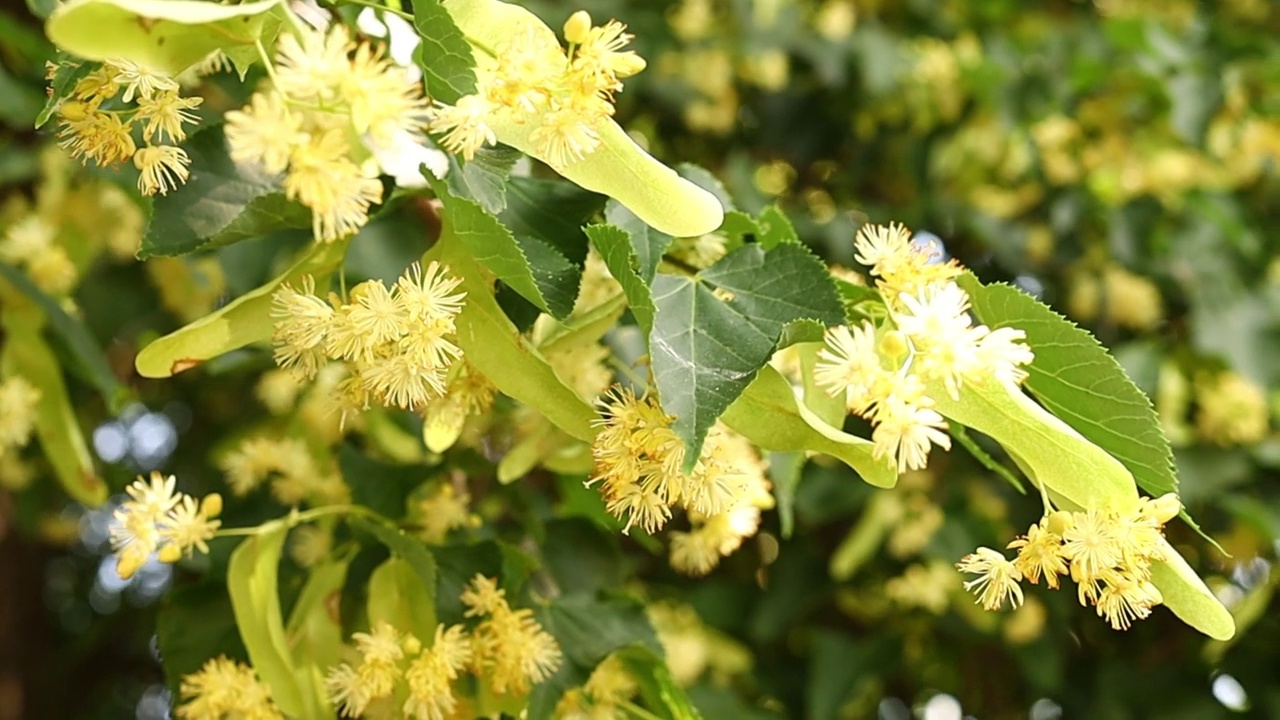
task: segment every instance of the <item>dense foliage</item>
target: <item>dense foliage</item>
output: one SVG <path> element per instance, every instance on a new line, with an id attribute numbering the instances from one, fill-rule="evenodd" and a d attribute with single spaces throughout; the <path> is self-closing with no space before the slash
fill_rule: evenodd
<path id="1" fill-rule="evenodd" d="M 1273 593 L 1280 511 L 1275 491 L 1280 269 L 1273 234 L 1280 163 L 1280 10 L 1263 0 L 1046 2 L 715 0 L 556 3 L 483 0 L 221 4 L 187 0 L 30 0 L 0 9 L 0 648 L 0 717 L 500 717 L 889 717 L 1203 717 L 1280 714 Z"/>

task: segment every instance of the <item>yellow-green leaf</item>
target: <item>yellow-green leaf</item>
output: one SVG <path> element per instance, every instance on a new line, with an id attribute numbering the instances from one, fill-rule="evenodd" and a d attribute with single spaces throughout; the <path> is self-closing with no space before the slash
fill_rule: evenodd
<path id="1" fill-rule="evenodd" d="M 590 442 L 596 434 L 592 425 L 597 416 L 592 408 L 559 379 L 552 368 L 520 334 L 498 305 L 482 269 L 468 253 L 466 248 L 446 224 L 438 247 L 440 261 L 463 280 L 462 289 L 467 293 L 465 305 L 457 318 L 457 341 L 469 362 L 505 394 L 535 408 L 554 424 L 574 437 Z"/>
<path id="2" fill-rule="evenodd" d="M 282 5 L 279 0 L 264 0 L 236 5 L 225 5 L 194 0 L 72 0 L 54 10 L 46 25 L 47 36 L 58 46 L 79 57 L 100 61 L 119 59 L 131 61 L 151 71 L 175 75 L 220 49 L 228 51 L 252 47 L 268 28 L 278 27 L 278 18 L 271 12 Z M 267 23 L 274 18 L 275 26 Z"/>
<path id="3" fill-rule="evenodd" d="M 872 442 L 828 426 L 821 430 L 815 428 L 826 424 L 798 403 L 790 384 L 771 366 L 765 365 L 756 378 L 721 417 L 725 423 L 763 449 L 776 452 L 807 451 L 821 452 L 840 459 L 852 468 L 868 483 L 878 487 L 889 488 L 896 484 L 897 474 L 887 462 L 872 459 Z M 810 415 L 808 421 L 801 413 Z"/>
<path id="4" fill-rule="evenodd" d="M 302 673 L 293 662 L 286 636 L 278 592 L 278 568 L 288 528 L 285 524 L 278 524 L 267 532 L 249 537 L 241 543 L 231 555 L 227 573 L 228 590 L 240 635 L 252 665 L 260 678 L 268 685 L 273 700 L 284 714 L 295 717 L 321 717 L 309 675 Z"/>
<path id="5" fill-rule="evenodd" d="M 323 561 L 311 568 L 308 578 L 291 611 L 286 628 L 286 636 L 291 647 L 293 660 L 303 667 L 312 663 L 323 670 L 339 663 L 343 636 L 338 610 L 340 598 L 352 556 Z"/>
<path id="6" fill-rule="evenodd" d="M 373 573 L 368 584 L 368 616 L 371 628 L 378 622 L 385 622 L 404 632 L 410 632 L 416 637 L 424 641 L 434 636 L 436 621 L 434 597 L 434 588 L 427 588 L 419 574 L 409 562 L 401 558 L 393 556 L 380 565 Z"/>
<path id="7" fill-rule="evenodd" d="M 1154 562 L 1151 567 L 1152 582 L 1160 591 L 1163 597 L 1163 604 L 1184 622 L 1216 640 L 1228 640 L 1235 634 L 1235 622 L 1231 614 L 1213 594 L 1181 555 L 1166 541 L 1161 540 L 1166 561 Z"/>
<path id="8" fill-rule="evenodd" d="M 530 137 L 539 123 L 500 118 L 490 123 L 499 140 L 545 162 L 561 175 L 582 187 L 615 198 L 651 226 L 665 233 L 679 237 L 698 236 L 715 230 L 722 223 L 724 211 L 720 202 L 714 195 L 682 177 L 644 151 L 611 118 L 604 118 L 594 126 L 602 142 L 597 149 L 583 158 L 566 166 L 554 162 L 538 152 Z M 533 13 L 524 8 L 497 0 L 449 0 L 444 6 L 472 45 L 491 49 L 503 46 L 508 39 L 531 31 L 544 36 L 551 42 L 560 44 L 556 34 Z M 479 62 L 476 72 L 481 83 L 487 70 Z"/>
<path id="9" fill-rule="evenodd" d="M 40 390 L 34 431 L 61 485 L 72 498 L 91 507 L 99 506 L 107 499 L 108 489 L 95 470 L 92 458 L 69 397 L 57 359 L 41 335 L 37 320 L 7 311 L 2 319 L 6 337 L 0 357 L 0 367 L 6 375 L 19 375 Z"/>
<path id="10" fill-rule="evenodd" d="M 134 365 L 143 377 L 164 378 L 194 367 L 216 356 L 254 343 L 268 340 L 273 332 L 270 311 L 273 292 L 283 283 L 296 283 L 303 277 L 309 275 L 316 277 L 318 291 L 324 289 L 328 273 L 341 263 L 346 251 L 346 240 L 329 244 L 317 244 L 310 247 L 296 263 L 280 276 L 260 287 L 249 292 L 215 312 L 151 343 L 138 354 Z"/>

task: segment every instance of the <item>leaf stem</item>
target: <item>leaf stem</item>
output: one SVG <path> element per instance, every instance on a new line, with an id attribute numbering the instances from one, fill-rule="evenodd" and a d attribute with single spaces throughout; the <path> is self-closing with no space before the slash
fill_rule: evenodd
<path id="1" fill-rule="evenodd" d="M 985 467 L 1007 481 L 1019 492 L 1025 495 L 1027 491 L 1019 478 L 1005 466 L 1001 464 L 981 447 L 968 433 L 965 427 L 956 423 L 952 423 L 949 429 L 952 436 L 976 459 Z M 1045 494 L 1042 486 L 1041 493 Z M 1047 506 L 1048 502 L 1046 497 L 1045 501 Z"/>
<path id="2" fill-rule="evenodd" d="M 330 505 L 299 512 L 296 509 L 284 517 L 262 523 L 256 526 L 239 528 L 228 528 L 217 531 L 215 537 L 249 536 L 265 534 L 277 530 L 282 525 L 289 528 L 327 516 L 347 516 L 351 515 L 362 516 L 377 520 L 386 520 L 380 514 L 362 505 Z"/>
<path id="3" fill-rule="evenodd" d="M 619 704 L 625 709 L 634 717 L 644 720 L 661 720 L 660 717 L 642 708 L 628 700 L 624 700 Z"/>

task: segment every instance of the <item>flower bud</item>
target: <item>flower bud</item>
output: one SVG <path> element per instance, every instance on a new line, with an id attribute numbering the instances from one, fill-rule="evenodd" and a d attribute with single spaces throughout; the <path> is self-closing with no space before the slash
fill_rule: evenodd
<path id="1" fill-rule="evenodd" d="M 88 109 L 85 103 L 77 101 L 65 101 L 59 106 L 58 110 L 59 116 L 70 122 L 76 122 L 84 120 L 88 114 Z"/>
<path id="2" fill-rule="evenodd" d="M 1142 515 L 1155 520 L 1162 525 L 1168 522 L 1178 515 L 1182 507 L 1180 500 L 1176 494 L 1168 493 L 1160 497 L 1144 503 L 1141 511 Z"/>
<path id="3" fill-rule="evenodd" d="M 586 42 L 589 38 L 590 31 L 592 26 L 590 15 L 584 10 L 578 10 L 565 22 L 563 30 L 565 39 L 571 44 L 580 45 Z"/>
<path id="4" fill-rule="evenodd" d="M 182 555 L 181 548 L 174 544 L 168 544 L 159 550 L 157 557 L 162 562 L 170 564 L 175 563 L 180 559 Z"/>
<path id="5" fill-rule="evenodd" d="M 879 351 L 888 358 L 896 358 L 901 356 L 907 352 L 908 348 L 907 340 L 902 332 L 895 330 L 890 330 L 880 340 L 878 346 Z"/>
<path id="6" fill-rule="evenodd" d="M 1074 519 L 1071 513 L 1066 511 L 1056 511 L 1048 516 L 1045 526 L 1048 531 L 1060 536 L 1074 525 Z"/>
<path id="7" fill-rule="evenodd" d="M 213 518 L 219 516 L 223 508 L 223 501 L 220 493 L 211 493 L 202 499 L 200 507 L 200 513 L 206 518 Z"/>
<path id="8" fill-rule="evenodd" d="M 609 65 L 618 78 L 626 78 L 635 75 L 644 70 L 647 65 L 646 61 L 641 57 L 633 52 L 618 53 L 610 59 Z"/>
<path id="9" fill-rule="evenodd" d="M 416 656 L 422 649 L 422 642 L 412 634 L 408 634 L 401 642 L 402 649 L 406 656 Z"/>
<path id="10" fill-rule="evenodd" d="M 132 578 L 145 562 L 148 557 L 144 554 L 129 552 L 120 554 L 117 560 L 116 571 L 121 578 L 125 580 Z"/>

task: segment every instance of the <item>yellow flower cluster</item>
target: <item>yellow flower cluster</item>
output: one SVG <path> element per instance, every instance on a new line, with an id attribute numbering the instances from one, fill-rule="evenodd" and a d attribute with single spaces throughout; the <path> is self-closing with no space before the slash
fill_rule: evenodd
<path id="1" fill-rule="evenodd" d="M 220 720 L 233 717 L 242 720 L 283 720 L 284 716 L 271 699 L 269 688 L 259 680 L 251 667 L 220 656 L 206 662 L 199 671 L 182 677 L 180 687 L 181 703 L 174 709 L 178 720 Z"/>
<path id="2" fill-rule="evenodd" d="M 59 231 L 58 227 L 39 215 L 33 214 L 22 218 L 8 227 L 0 239 L 0 260 L 16 265 L 23 269 L 39 288 L 49 294 L 62 295 L 72 290 L 78 278 L 78 270 L 63 246 L 57 240 Z"/>
<path id="3" fill-rule="evenodd" d="M 711 429 L 691 475 L 682 472 L 685 455 L 684 444 L 670 427 L 672 419 L 664 413 L 653 397 L 637 398 L 631 390 L 616 388 L 598 401 L 603 417 L 596 422 L 601 429 L 592 444 L 593 470 L 587 486 L 599 483 L 608 511 L 626 520 L 625 533 L 636 523 L 651 535 L 665 526 L 676 506 L 686 509 L 692 526 L 690 531 L 672 533 L 671 564 L 676 570 L 693 575 L 705 575 L 725 557 L 737 550 L 745 538 L 753 536 L 759 527 L 761 510 L 772 508 L 774 503 L 762 458 L 746 439 L 719 424 Z"/>
<path id="4" fill-rule="evenodd" d="M 1197 411 L 1195 419 L 1197 433 L 1203 439 L 1221 446 L 1227 446 L 1256 443 L 1265 438 L 1269 431 L 1267 397 L 1264 389 L 1238 373 L 1228 371 L 1214 376 L 1200 376 L 1195 379 L 1195 396 Z"/>
<path id="5" fill-rule="evenodd" d="M 554 716 L 563 720 L 608 720 L 628 716 L 622 705 L 638 694 L 640 688 L 618 655 L 612 654 L 599 663 L 582 687 L 568 690 L 557 705 Z"/>
<path id="6" fill-rule="evenodd" d="M 194 124 L 199 120 L 192 110 L 202 102 L 202 98 L 185 98 L 180 95 L 178 82 L 174 78 L 148 71 L 130 61 L 111 59 L 79 81 L 68 98 L 58 105 L 60 145 L 74 157 L 92 161 L 105 168 L 131 159 L 140 173 L 138 187 L 143 195 L 165 194 L 183 184 L 188 179 L 190 158 L 177 144 L 186 138 L 184 124 Z M 135 129 L 141 134 L 142 148 L 135 142 Z M 51 76 L 58 68 L 50 65 Z"/>
<path id="7" fill-rule="evenodd" d="M 110 534 L 111 545 L 117 554 L 117 572 L 123 578 L 131 578 L 153 553 L 158 553 L 159 561 L 173 563 L 197 550 L 208 553 L 207 541 L 213 538 L 221 523 L 217 518 L 222 508 L 222 497 L 216 493 L 207 495 L 198 504 L 194 497 L 175 491 L 176 477 L 153 472 L 148 483 L 140 477 L 125 490 L 130 497 L 114 511 Z"/>
<path id="8" fill-rule="evenodd" d="M 460 596 L 467 608 L 467 617 L 484 617 L 469 634 L 462 625 L 438 626 L 429 647 L 412 634 L 403 632 L 385 622 L 377 622 L 370 633 L 353 633 L 358 663 L 343 663 L 329 669 L 324 680 L 327 695 L 342 717 L 354 718 L 366 715 L 381 717 L 399 716 L 421 720 L 440 720 L 458 715 L 459 700 L 453 684 L 466 672 L 488 679 L 493 693 L 522 695 L 557 671 L 562 659 L 558 643 L 539 626 L 528 609 L 512 610 L 494 581 L 478 574 Z M 392 705 L 402 699 L 404 703 L 397 709 Z"/>
<path id="9" fill-rule="evenodd" d="M 455 330 L 455 317 L 461 310 L 465 293 L 454 293 L 461 281 L 434 261 L 424 271 L 416 262 L 390 289 L 379 280 L 365 281 L 352 290 L 348 303 L 331 296 L 328 302 L 316 296 L 311 278 L 305 279 L 300 290 L 285 284 L 273 296 L 275 360 L 280 367 L 293 370 L 300 380 L 311 380 L 329 360 L 343 361 L 349 376 L 336 388 L 343 411 L 362 411 L 374 400 L 391 407 L 420 411 L 446 392 L 446 378 L 450 367 L 463 353 L 450 339 Z"/>
<path id="10" fill-rule="evenodd" d="M 288 197 L 308 207 L 313 213 L 313 234 L 318 241 L 328 242 L 354 234 L 367 223 L 369 207 L 383 198 L 374 151 L 391 150 L 403 136 L 420 139 L 428 108 L 418 85 L 407 81 L 400 70 L 369 44 L 352 42 L 344 25 L 338 23 L 326 33 L 311 31 L 283 35 L 278 44 L 276 65 L 271 71 L 272 82 L 254 95 L 246 107 L 226 114 L 226 135 L 233 161 L 260 166 L 269 173 L 286 173 L 283 186 Z"/>
<path id="11" fill-rule="evenodd" d="M 37 406 L 41 396 L 40 391 L 24 378 L 19 376 L 11 376 L 0 381 L 0 457 L 5 456 L 10 449 L 22 448 L 28 442 L 34 429 L 37 412 Z"/>
<path id="12" fill-rule="evenodd" d="M 451 484 L 446 482 L 431 490 L 427 496 L 414 504 L 414 517 L 418 520 L 419 526 L 417 536 L 428 544 L 437 545 L 444 544 L 449 531 L 479 524 L 479 517 L 470 512 L 470 494 L 464 490 L 460 492 Z"/>
<path id="13" fill-rule="evenodd" d="M 889 318 L 879 326 L 867 320 L 859 327 L 841 326 L 829 329 L 815 369 L 815 381 L 832 396 L 843 396 L 848 410 L 873 423 L 874 457 L 887 459 L 900 471 L 925 468 L 931 446 L 951 447 L 944 418 L 934 409 L 927 385 L 940 382 L 949 396 L 957 399 L 963 382 L 995 381 L 1017 385 L 1026 377 L 1021 367 L 1034 359 L 1021 330 L 974 325 L 969 313 L 969 296 L 951 279 L 962 271 L 952 263 L 934 263 L 932 254 L 914 246 L 909 232 L 901 225 L 864 226 L 857 238 L 857 261 L 869 266 L 886 303 Z"/>
<path id="14" fill-rule="evenodd" d="M 979 575 L 964 586 L 978 594 L 978 601 L 986 610 L 998 610 L 1008 598 L 1015 609 L 1024 599 L 1019 582 L 1025 580 L 1037 585 L 1042 577 L 1049 588 L 1058 589 L 1060 576 L 1069 575 L 1077 583 L 1079 603 L 1086 606 L 1093 605 L 1115 630 L 1128 629 L 1133 621 L 1149 617 L 1152 608 L 1164 601 L 1160 592 L 1151 582 L 1150 563 L 1164 559 L 1163 525 L 1177 515 L 1182 505 L 1175 494 L 1167 494 L 1157 499 L 1143 498 L 1128 512 L 1090 510 L 1077 512 L 1053 511 L 1029 528 L 1027 534 L 1010 542 L 1007 548 L 1018 550 L 1012 562 L 1001 553 L 983 546 L 957 563 L 958 570 Z"/>
<path id="15" fill-rule="evenodd" d="M 498 142 L 494 128 L 498 123 L 531 124 L 530 140 L 536 147 L 538 155 L 559 171 L 593 152 L 600 144 L 598 123 L 614 114 L 613 95 L 623 87 L 621 80 L 644 70 L 645 61 L 631 51 L 622 51 L 632 38 L 621 23 L 612 20 L 595 28 L 586 12 L 578 11 L 564 24 L 564 35 L 569 44 L 567 55 L 551 32 L 529 24 L 488 55 L 477 56 L 477 92 L 462 97 L 453 105 L 437 105 L 428 129 L 441 134 L 443 147 L 470 160 L 481 147 Z"/>
<path id="16" fill-rule="evenodd" d="M 495 580 L 477 574 L 461 596 L 461 601 L 467 606 L 466 617 L 482 618 L 472 633 L 472 670 L 476 675 L 485 677 L 490 681 L 493 692 L 499 695 L 525 695 L 534 684 L 543 682 L 558 670 L 563 660 L 562 652 L 555 638 L 545 631 L 529 609 L 512 609 L 505 597 L 505 591 L 498 588 Z"/>
<path id="17" fill-rule="evenodd" d="M 424 425 L 423 436 L 429 450 L 440 453 L 452 447 L 460 436 L 469 417 L 486 413 L 492 406 L 496 389 L 487 378 L 465 361 L 453 365 L 450 371 L 446 388 L 444 393 L 428 402 L 423 411 Z"/>
<path id="18" fill-rule="evenodd" d="M 392 715 L 390 704 L 397 698 L 405 698 L 399 716 L 424 720 L 437 720 L 453 716 L 457 703 L 452 686 L 471 660 L 473 651 L 463 628 L 457 625 L 449 627 L 438 626 L 430 647 L 424 647 L 421 641 L 411 634 L 401 632 L 385 622 L 377 622 L 371 633 L 353 633 L 353 638 L 360 661 L 354 665 L 346 663 L 330 668 L 325 679 L 325 690 L 343 718 L 362 717 L 372 706 L 383 705 L 380 717 Z"/>
<path id="19" fill-rule="evenodd" d="M 242 497 L 249 494 L 265 482 L 270 481 L 271 495 L 283 505 L 297 506 L 307 501 L 317 504 L 340 504 L 349 500 L 349 490 L 339 475 L 332 471 L 324 472 L 317 465 L 314 457 L 304 441 L 294 438 L 274 438 L 259 436 L 245 439 L 233 450 L 222 456 L 218 463 L 233 494 Z"/>

